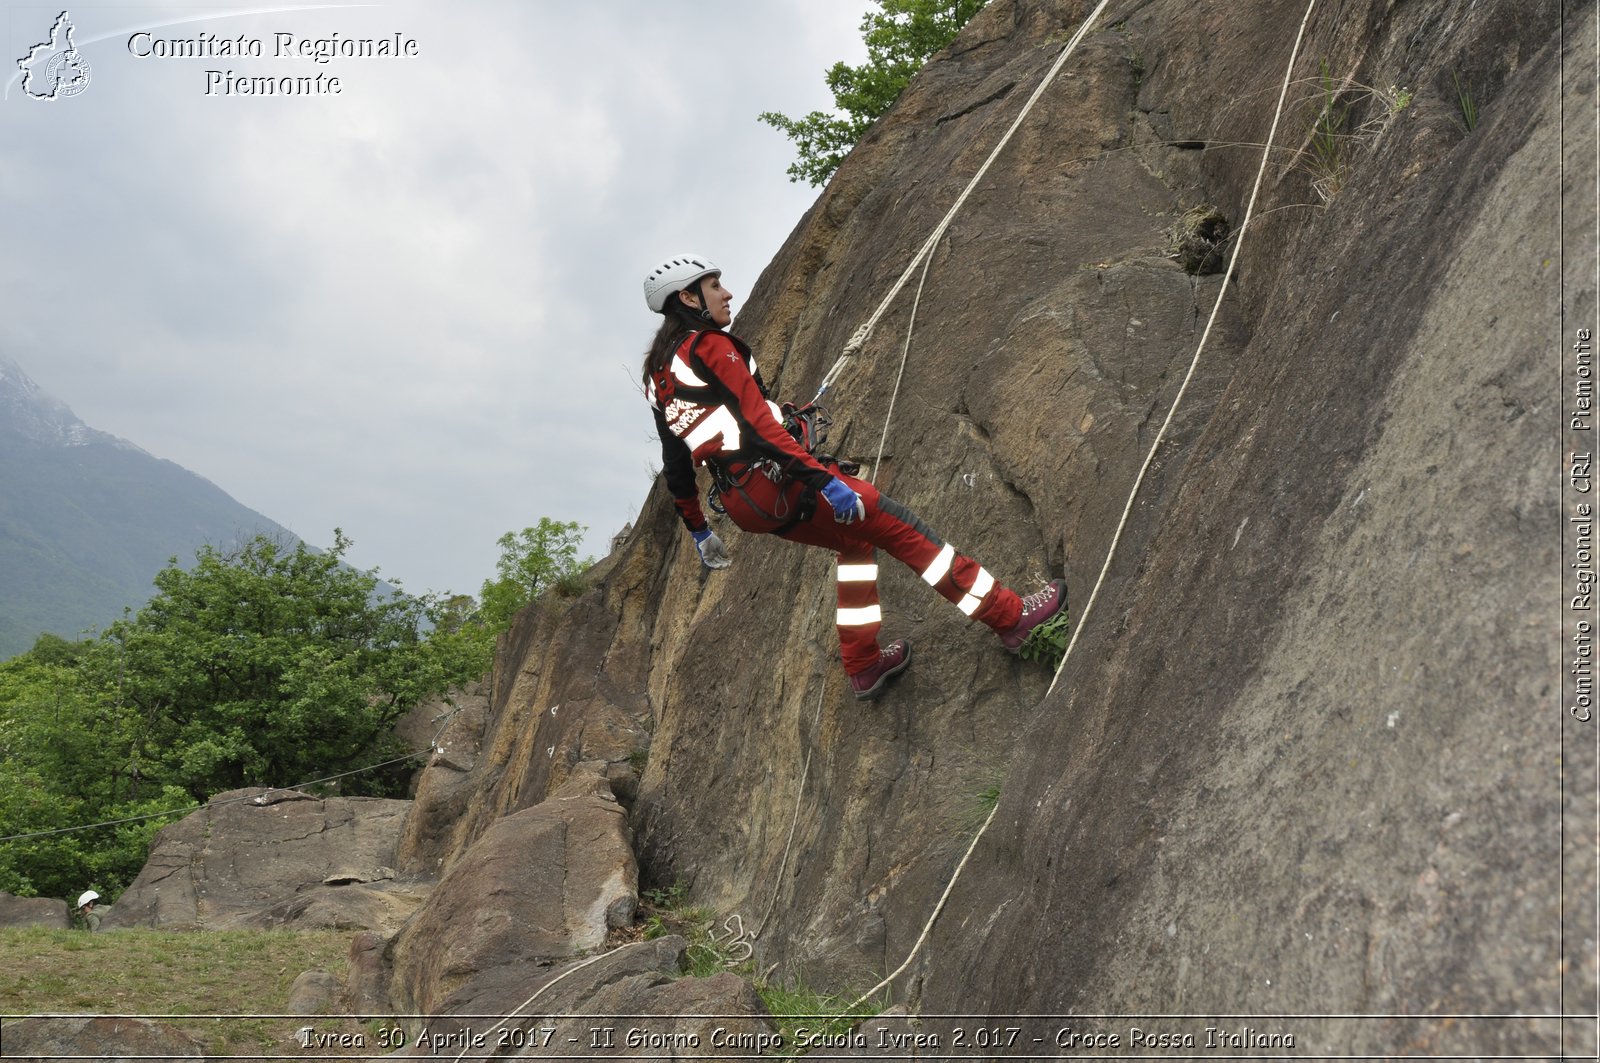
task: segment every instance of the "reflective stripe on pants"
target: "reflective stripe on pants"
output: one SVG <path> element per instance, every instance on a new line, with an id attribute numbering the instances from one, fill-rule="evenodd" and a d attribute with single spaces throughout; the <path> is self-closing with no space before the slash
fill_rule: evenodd
<path id="1" fill-rule="evenodd" d="M 840 476 L 865 502 L 866 518 L 848 525 L 837 523 L 827 502 L 821 499 L 811 519 L 781 532 L 783 538 L 836 551 L 838 558 L 838 612 L 836 618 L 845 672 L 855 675 L 876 663 L 879 657 L 878 635 L 881 621 L 876 579 L 875 549 L 881 549 L 908 566 L 963 613 L 998 631 L 1008 631 L 1020 619 L 1021 603 L 1016 594 L 993 578 L 984 567 L 947 544 L 912 511 L 857 477 Z M 746 479 L 742 491 L 725 491 L 720 496 L 730 518 L 747 531 L 770 532 L 779 526 L 766 516 L 793 514 L 804 486 L 791 480 L 778 485 L 757 472 Z"/>

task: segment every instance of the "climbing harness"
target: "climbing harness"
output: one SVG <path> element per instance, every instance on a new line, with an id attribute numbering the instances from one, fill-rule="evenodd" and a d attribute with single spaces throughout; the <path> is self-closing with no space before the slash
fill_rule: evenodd
<path id="1" fill-rule="evenodd" d="M 712 484 L 707 493 L 707 506 L 719 515 L 728 515 L 723 497 L 729 492 L 735 492 L 754 513 L 775 526 L 765 534 L 780 535 L 814 517 L 818 501 L 818 490 L 804 487 L 793 500 L 793 509 L 786 504 L 770 512 L 752 498 L 745 488 L 751 476 L 759 472 L 775 484 L 783 484 L 788 477 L 776 461 L 765 459 L 733 464 L 732 469 L 714 458 L 708 458 L 705 463 L 712 475 Z M 860 469 L 859 464 L 830 455 L 816 453 L 816 448 L 825 443 L 832 422 L 825 408 L 814 400 L 801 408 L 785 401 L 780 407 L 782 427 L 825 467 L 834 468 L 847 475 L 855 475 Z"/>

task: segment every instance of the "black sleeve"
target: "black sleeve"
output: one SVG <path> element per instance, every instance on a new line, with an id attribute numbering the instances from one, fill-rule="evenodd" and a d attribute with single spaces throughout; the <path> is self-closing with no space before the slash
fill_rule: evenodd
<path id="1" fill-rule="evenodd" d="M 690 450 L 685 443 L 670 431 L 660 410 L 653 407 L 652 411 L 662 447 L 663 463 L 663 474 L 680 516 L 689 531 L 698 532 L 707 528 L 707 521 L 698 503 L 698 484 Z"/>

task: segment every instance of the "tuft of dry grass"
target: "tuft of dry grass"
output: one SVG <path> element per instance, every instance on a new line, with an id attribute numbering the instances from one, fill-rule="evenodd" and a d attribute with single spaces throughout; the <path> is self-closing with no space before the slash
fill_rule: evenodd
<path id="1" fill-rule="evenodd" d="M 375 1055 L 372 1033 L 354 1018 L 257 1018 L 285 1013 L 292 981 L 306 970 L 323 970 L 344 978 L 352 933 L 335 931 L 188 931 L 121 930 L 97 933 L 36 928 L 0 929 L 0 1021 L 42 1014 L 96 1014 L 150 1017 L 177 1027 L 206 1045 L 208 1055 L 300 1055 L 294 1032 L 309 1024 L 321 1033 L 366 1041 L 367 1051 L 350 1045 L 319 1048 L 321 1054 Z M 218 1016 L 222 1018 L 172 1018 L 168 1016 Z"/>

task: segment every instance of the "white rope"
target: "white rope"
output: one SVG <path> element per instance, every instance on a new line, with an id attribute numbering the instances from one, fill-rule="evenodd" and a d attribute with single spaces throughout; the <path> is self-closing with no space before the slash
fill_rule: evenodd
<path id="1" fill-rule="evenodd" d="M 483 1043 L 496 1032 L 505 1026 L 547 990 L 567 977 L 599 961 L 646 942 L 634 942 L 613 950 L 602 952 L 570 968 L 541 986 L 509 1015 L 502 1019 L 481 1036 Z M 474 1046 L 469 1043 L 455 1059 L 459 1063 Z"/>
<path id="2" fill-rule="evenodd" d="M 889 428 L 898 394 L 908 359 L 910 342 L 913 334 L 917 312 L 929 268 L 933 259 L 930 254 L 925 260 L 921 278 L 913 302 L 902 353 L 902 358 L 891 395 L 885 418 L 878 451 L 868 480 L 875 485 L 878 472 L 880 468 Z"/>
<path id="3" fill-rule="evenodd" d="M 784 852 L 780 864 L 773 893 L 766 910 L 750 938 L 757 940 L 763 931 L 781 893 L 801 809 L 805 787 L 808 777 L 813 748 L 808 748 L 802 767 L 793 815 Z M 813 742 L 817 733 L 826 687 L 826 681 L 820 689 L 812 726 Z"/>
<path id="4" fill-rule="evenodd" d="M 894 971 L 860 997 L 848 1009 L 853 1010 L 888 986 L 909 967 L 927 940 L 936 921 L 943 910 L 960 876 L 970 859 L 977 845 L 998 811 L 999 804 L 998 797 L 996 803 L 973 838 L 913 947 L 903 963 Z"/>
<path id="5" fill-rule="evenodd" d="M 1053 691 L 1077 641 L 1109 570 L 1140 488 L 1195 373 L 1231 280 L 1257 200 L 1279 125 L 1290 83 L 1290 77 L 1316 0 L 1309 0 L 1289 61 L 1257 174 L 1241 225 L 1236 232 L 1234 246 L 1215 301 L 1187 372 L 1166 417 L 1139 470 L 1098 577 L 1083 612 L 1073 626 L 1073 633 L 1046 696 Z"/>
<path id="6" fill-rule="evenodd" d="M 921 246 L 897 281 L 866 322 L 856 330 L 818 389 L 818 398 L 837 379 L 847 361 L 864 346 L 890 304 L 908 281 L 912 273 L 923 260 L 928 257 L 968 198 L 1070 56 L 1111 0 L 1101 0 L 1069 41 L 1002 137 L 938 225 Z"/>
<path id="7" fill-rule="evenodd" d="M 1316 0 L 1309 0 L 1285 71 L 1283 83 L 1258 172 L 1222 285 L 1188 371 L 1158 435 L 1147 456 L 1133 487 L 1106 560 L 1089 601 L 1074 628 L 1074 634 L 1060 664 L 1064 667 L 1105 576 L 1143 478 L 1192 378 L 1225 294 L 1258 196 L 1279 124 L 1292 73 Z M 976 847 L 992 822 L 999 806 L 999 801 L 974 836 L 964 857 L 957 867 L 915 944 L 903 963 L 853 1004 L 852 1009 L 888 986 L 909 967 L 922 948 Z M 1058 680 L 1061 670 L 1059 666 L 1055 675 Z"/>

